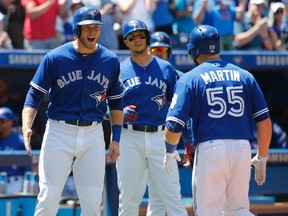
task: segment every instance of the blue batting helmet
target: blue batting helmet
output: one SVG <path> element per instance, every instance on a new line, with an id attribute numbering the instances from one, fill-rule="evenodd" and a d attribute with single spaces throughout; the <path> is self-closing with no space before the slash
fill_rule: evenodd
<path id="1" fill-rule="evenodd" d="M 79 38 L 81 34 L 81 32 L 79 26 L 83 25 L 94 24 L 103 24 L 101 20 L 101 14 L 99 10 L 93 7 L 82 7 L 78 9 L 75 12 L 73 20 L 73 32 L 75 37 Z"/>
<path id="2" fill-rule="evenodd" d="M 153 33 L 150 38 L 150 46 L 151 48 L 156 47 L 160 47 L 158 46 L 165 47 L 169 48 L 168 52 L 169 56 L 171 55 L 172 51 L 172 42 L 170 36 L 166 33 L 161 31 L 157 31 Z"/>
<path id="3" fill-rule="evenodd" d="M 147 41 L 149 45 L 149 32 L 145 23 L 142 21 L 138 19 L 133 19 L 126 23 L 123 27 L 122 34 L 124 40 L 130 33 L 131 33 L 135 31 L 137 31 L 141 30 L 145 31 L 147 37 Z"/>
<path id="4" fill-rule="evenodd" d="M 187 45 L 188 52 L 194 61 L 197 59 L 200 54 L 213 54 L 220 53 L 220 36 L 217 29 L 214 27 L 207 25 L 198 25 L 200 26 L 196 26 L 193 30 L 192 28 L 189 39 L 189 43 Z"/>

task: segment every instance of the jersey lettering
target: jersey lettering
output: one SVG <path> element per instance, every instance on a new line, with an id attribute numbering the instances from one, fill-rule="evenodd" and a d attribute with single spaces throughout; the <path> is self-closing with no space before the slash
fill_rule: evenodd
<path id="1" fill-rule="evenodd" d="M 105 76 L 100 73 L 99 73 L 95 75 L 95 71 L 93 70 L 92 69 L 90 76 L 88 76 L 86 77 L 90 80 L 96 81 L 106 89 L 107 87 L 108 89 L 109 81 Z"/>
<path id="2" fill-rule="evenodd" d="M 224 93 L 223 87 L 210 88 L 206 89 L 206 93 L 207 101 L 208 105 L 212 107 L 211 108 L 208 114 L 209 117 L 214 118 L 221 118 L 227 114 L 234 117 L 239 117 L 243 116 L 245 105 L 245 103 L 241 95 L 243 92 L 243 86 L 232 86 L 226 88 L 226 92 L 228 100 L 227 102 L 222 98 Z M 231 105 L 231 108 L 230 108 L 227 113 L 227 103 Z"/>
<path id="3" fill-rule="evenodd" d="M 70 72 L 67 74 L 68 78 L 68 79 L 64 77 L 66 76 L 61 76 L 61 78 L 57 80 L 57 83 L 60 88 L 62 88 L 66 85 L 67 85 L 71 82 L 73 82 L 77 80 L 81 80 L 83 79 L 82 72 L 81 70 L 75 70 L 77 71 Z"/>
<path id="4" fill-rule="evenodd" d="M 161 80 L 158 80 L 158 78 L 155 78 L 153 81 L 152 78 L 153 77 L 149 76 L 147 81 L 145 83 L 146 85 L 150 85 L 160 88 L 158 89 L 162 89 L 163 92 L 166 92 L 167 86 L 167 84 Z"/>
<path id="5" fill-rule="evenodd" d="M 211 71 L 203 73 L 205 74 L 200 74 L 201 77 L 205 83 L 206 84 L 214 82 L 223 81 L 235 81 L 240 82 L 240 75 L 239 71 L 233 70 L 217 70 L 215 71 Z"/>
<path id="6" fill-rule="evenodd" d="M 151 76 L 148 76 L 147 82 L 146 80 L 144 84 L 154 86 L 160 89 L 165 93 L 167 88 L 167 84 L 163 81 L 162 80 L 158 80 L 158 78 L 155 78 L 153 81 Z M 133 77 L 131 78 L 126 80 L 125 83 L 125 90 L 127 91 L 128 89 L 138 85 L 141 85 L 140 77 Z"/>

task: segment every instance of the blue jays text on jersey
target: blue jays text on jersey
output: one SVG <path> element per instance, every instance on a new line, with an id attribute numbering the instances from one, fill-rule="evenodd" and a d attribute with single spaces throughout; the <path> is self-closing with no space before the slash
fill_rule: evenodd
<path id="1" fill-rule="evenodd" d="M 156 126 L 165 124 L 165 120 L 169 105 L 168 102 L 172 100 L 173 90 L 176 81 L 175 70 L 172 65 L 168 62 L 161 59 L 155 56 L 152 61 L 145 68 L 132 61 L 130 57 L 121 62 L 121 74 L 125 91 L 125 96 L 123 100 L 123 106 L 134 105 L 140 109 L 135 108 L 138 113 L 138 119 L 135 124 L 137 125 Z"/>
<path id="2" fill-rule="evenodd" d="M 220 139 L 243 139 L 250 140 L 253 136 L 253 118 L 256 122 L 266 118 L 269 113 L 263 94 L 252 74 L 247 71 L 219 59 L 214 59 L 202 64 L 181 76 L 175 87 L 175 92 L 167 117 L 166 121 L 173 121 L 178 123 L 184 127 L 186 118 L 191 117 L 193 120 L 193 132 L 195 144 L 209 140 Z M 237 125 L 234 125 L 235 119 L 237 117 Z"/>
<path id="3" fill-rule="evenodd" d="M 99 44 L 96 52 L 92 54 L 86 55 L 81 54 L 76 51 L 72 43 L 67 43 L 47 53 L 44 57 L 39 66 L 33 79 L 30 84 L 35 88 L 49 96 L 50 102 L 47 112 L 48 118 L 59 120 L 73 120 L 78 119 L 88 121 L 97 121 L 102 122 L 107 109 L 107 100 L 119 99 L 123 97 L 124 93 L 120 76 L 120 64 L 115 54 Z"/>

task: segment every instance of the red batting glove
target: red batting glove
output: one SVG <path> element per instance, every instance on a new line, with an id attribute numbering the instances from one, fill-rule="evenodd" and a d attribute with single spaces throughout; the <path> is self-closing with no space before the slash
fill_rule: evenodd
<path id="1" fill-rule="evenodd" d="M 130 123 L 132 124 L 136 122 L 138 118 L 138 113 L 135 111 L 136 107 L 135 105 L 128 105 L 130 106 L 126 106 L 123 111 L 124 115 L 124 122 Z"/>
<path id="2" fill-rule="evenodd" d="M 184 160 L 185 162 L 184 167 L 189 168 L 187 167 L 191 167 L 192 169 L 193 165 L 194 158 L 195 152 L 195 148 L 193 144 L 185 144 L 185 148 L 184 155 L 186 160 Z"/>

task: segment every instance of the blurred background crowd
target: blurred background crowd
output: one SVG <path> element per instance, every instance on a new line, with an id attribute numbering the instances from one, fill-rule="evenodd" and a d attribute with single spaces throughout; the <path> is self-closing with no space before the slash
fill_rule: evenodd
<path id="1" fill-rule="evenodd" d="M 101 26 L 102 30 L 101 37 L 99 42 L 108 48 L 116 50 L 126 48 L 122 41 L 121 30 L 123 24 L 128 20 L 136 18 L 140 19 L 146 23 L 150 32 L 163 31 L 170 35 L 172 39 L 174 49 L 186 49 L 189 34 L 191 30 L 195 25 L 204 24 L 208 24 L 216 27 L 221 34 L 222 50 L 287 50 L 288 46 L 288 0 L 0 0 L 0 49 L 51 49 L 69 41 L 73 40 L 72 25 L 72 18 L 73 14 L 79 7 L 86 6 L 93 6 L 97 8 L 101 11 L 103 21 L 105 25 Z"/>

